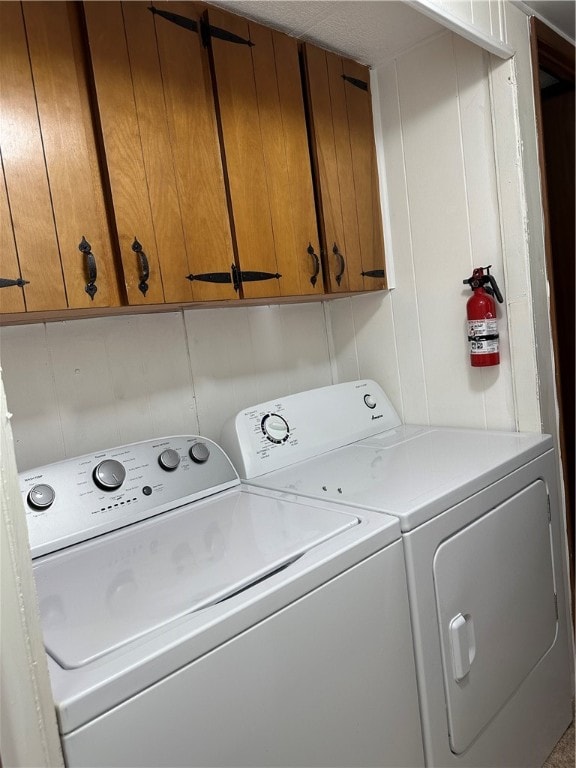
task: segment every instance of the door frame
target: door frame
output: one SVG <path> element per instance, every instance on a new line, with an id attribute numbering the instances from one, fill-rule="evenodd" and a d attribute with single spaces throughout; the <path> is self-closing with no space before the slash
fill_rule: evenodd
<path id="1" fill-rule="evenodd" d="M 554 288 L 554 276 L 547 174 L 545 159 L 543 112 L 539 78 L 539 71 L 541 67 L 554 76 L 566 81 L 575 82 L 575 49 L 573 45 L 533 15 L 530 19 L 530 47 L 531 51 L 534 101 L 536 124 L 544 230 L 544 242 L 547 277 L 550 288 L 549 304 L 550 312 L 550 322 L 554 355 L 556 397 L 558 406 L 558 434 L 561 468 L 564 485 L 566 524 L 568 544 L 570 584 L 572 595 L 572 617 L 574 622 L 575 557 L 574 531 L 574 489 L 571 484 L 567 464 L 566 444 L 567 440 L 563 417 L 558 347 L 557 317 Z"/>

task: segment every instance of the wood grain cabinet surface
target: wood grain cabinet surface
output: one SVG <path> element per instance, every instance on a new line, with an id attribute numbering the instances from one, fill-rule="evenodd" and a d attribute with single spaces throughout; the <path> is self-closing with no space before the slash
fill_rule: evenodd
<path id="1" fill-rule="evenodd" d="M 234 256 L 208 58 L 199 34 L 151 11 L 149 2 L 85 2 L 84 7 L 97 102 L 128 299 L 130 304 L 155 304 L 165 302 L 186 302 L 236 298 L 230 271 Z M 159 3 L 161 10 L 199 23 L 199 12 L 192 3 Z M 228 274 L 229 282 L 211 282 L 206 276 Z"/>
<path id="2" fill-rule="evenodd" d="M 369 71 L 367 67 L 307 43 L 303 46 L 310 113 L 312 146 L 319 200 L 319 212 L 323 242 L 323 251 L 330 292 L 365 291 L 386 288 L 386 281 L 381 208 L 380 203 L 371 105 Z"/>
<path id="3" fill-rule="evenodd" d="M 3 172 L 0 187 L 1 250 L 0 273 L 3 287 L 0 291 L 0 312 L 40 311 L 57 309 L 119 306 L 120 300 L 88 101 L 85 60 L 77 13 L 73 4 L 64 2 L 1 2 L 0 7 L 0 148 Z M 27 281 L 24 286 L 6 285 L 20 280 Z"/>
<path id="4" fill-rule="evenodd" d="M 317 294 L 324 294 L 320 258 L 318 233 L 297 40 L 234 15 L 210 8 L 206 14 L 222 135 L 222 145 L 229 185 L 231 206 L 243 294 L 247 298 Z"/>
<path id="5" fill-rule="evenodd" d="M 197 2 L 149 2 L 112 0 L 103 2 L 0 2 L 1 176 L 0 188 L 1 270 L 0 309 L 5 313 L 86 308 L 186 305 L 195 302 L 303 298 L 386 288 L 381 214 L 367 68 L 220 9 Z"/>

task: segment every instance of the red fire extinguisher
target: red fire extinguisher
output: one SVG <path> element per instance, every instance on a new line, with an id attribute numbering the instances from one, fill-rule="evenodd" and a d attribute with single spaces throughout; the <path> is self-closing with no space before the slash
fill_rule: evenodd
<path id="1" fill-rule="evenodd" d="M 503 298 L 493 276 L 489 271 L 491 266 L 473 269 L 473 276 L 462 282 L 471 286 L 473 294 L 467 301 L 468 339 L 470 346 L 470 358 L 471 366 L 476 367 L 494 366 L 500 364 L 499 343 L 499 337 L 496 314 L 496 305 L 493 297 L 495 296 L 499 303 L 503 303 Z"/>

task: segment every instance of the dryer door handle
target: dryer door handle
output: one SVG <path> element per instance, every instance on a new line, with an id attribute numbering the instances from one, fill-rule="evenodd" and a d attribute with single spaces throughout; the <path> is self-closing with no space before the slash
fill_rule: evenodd
<path id="1" fill-rule="evenodd" d="M 459 682 L 465 678 L 470 672 L 471 666 L 476 654 L 476 647 L 473 622 L 472 617 L 468 614 L 464 615 L 460 613 L 450 621 L 449 628 L 449 634 L 452 653 L 453 673 L 454 679 Z"/>

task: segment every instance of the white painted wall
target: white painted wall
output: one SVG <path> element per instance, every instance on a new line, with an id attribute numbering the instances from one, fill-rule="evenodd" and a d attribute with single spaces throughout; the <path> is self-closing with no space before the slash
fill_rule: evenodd
<path id="1" fill-rule="evenodd" d="M 20 471 L 69 456 L 152 437 L 195 432 L 218 440 L 224 420 L 245 406 L 277 396 L 333 383 L 323 305 L 315 304 L 207 309 L 161 314 L 101 318 L 3 328 L 0 332 L 0 352 L 7 398 L 12 413 L 16 456 Z"/>
<path id="2" fill-rule="evenodd" d="M 506 243 L 501 218 L 490 77 L 492 61 L 489 53 L 449 32 L 415 48 L 381 67 L 377 72 L 383 151 L 387 178 L 391 245 L 393 252 L 396 289 L 383 297 L 353 297 L 330 304 L 338 379 L 371 376 L 382 383 L 406 422 L 507 429 L 520 427 L 508 330 L 509 311 L 517 296 L 509 294 L 504 256 Z M 471 290 L 461 282 L 472 274 L 472 267 L 490 265 L 506 299 L 500 307 L 501 366 L 476 370 L 469 367 L 466 334 L 466 302 Z M 522 421 L 522 429 L 540 431 L 538 413 Z M 525 399 L 534 402 L 535 376 L 527 384 L 533 391 Z"/>

